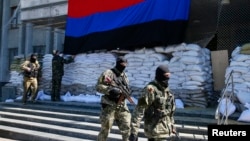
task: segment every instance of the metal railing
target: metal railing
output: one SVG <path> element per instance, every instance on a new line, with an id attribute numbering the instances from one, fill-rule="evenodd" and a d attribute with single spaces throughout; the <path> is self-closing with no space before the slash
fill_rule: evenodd
<path id="1" fill-rule="evenodd" d="M 233 102 L 234 91 L 233 76 L 233 69 L 230 73 L 229 78 L 228 76 L 227 82 L 225 87 L 222 91 L 221 94 L 222 94 L 218 101 L 219 103 L 216 109 L 215 115 L 215 119 L 217 119 L 217 124 L 220 125 L 227 125 L 228 123 L 228 115 L 229 117 L 228 110 L 228 103 L 229 101 Z M 226 99 L 225 109 L 225 113 L 220 113 L 220 109 L 222 102 L 220 102 L 224 99 Z M 228 93 L 228 89 L 230 85 L 231 83 L 231 93 Z"/>

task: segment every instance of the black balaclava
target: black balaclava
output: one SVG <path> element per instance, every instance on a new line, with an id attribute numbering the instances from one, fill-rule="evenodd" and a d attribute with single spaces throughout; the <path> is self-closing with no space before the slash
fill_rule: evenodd
<path id="1" fill-rule="evenodd" d="M 54 50 L 54 54 L 55 56 L 59 56 L 60 52 L 59 50 Z"/>
<path id="2" fill-rule="evenodd" d="M 167 66 L 163 65 L 159 65 L 161 66 L 157 67 L 156 71 L 155 78 L 162 86 L 167 87 L 168 87 L 168 83 L 169 77 L 167 77 L 163 74 L 168 73 L 170 72 Z"/>
<path id="3" fill-rule="evenodd" d="M 118 71 L 123 72 L 126 67 L 126 66 L 121 65 L 121 63 L 126 62 L 127 64 L 127 61 L 124 57 L 120 56 L 119 56 L 116 61 L 116 66 L 115 67 Z"/>
<path id="4" fill-rule="evenodd" d="M 37 60 L 37 55 L 36 54 L 32 54 L 30 58 L 30 62 L 35 63 Z"/>

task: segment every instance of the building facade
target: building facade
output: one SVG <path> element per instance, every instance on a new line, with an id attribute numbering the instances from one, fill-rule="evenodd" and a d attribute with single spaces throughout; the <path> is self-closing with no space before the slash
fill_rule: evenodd
<path id="1" fill-rule="evenodd" d="M 0 0 L 0 25 L 1 29 L 0 40 L 0 82 L 7 82 L 9 79 L 10 66 L 14 56 L 22 56 L 26 59 L 31 53 L 35 52 L 42 55 L 44 54 L 51 53 L 55 49 L 62 50 L 64 41 L 66 18 L 67 16 L 68 0 Z M 185 42 L 188 43 L 196 43 L 211 50 L 228 50 L 230 56 L 233 49 L 238 46 L 249 42 L 250 36 L 249 28 L 250 26 L 250 0 L 192 0 L 191 7 L 190 16 L 186 33 Z"/>
<path id="2" fill-rule="evenodd" d="M 11 63 L 15 56 L 19 56 L 26 58 L 32 53 L 37 53 L 41 55 L 51 53 L 54 49 L 63 50 L 64 34 L 64 28 L 66 20 L 67 8 L 67 4 L 68 0 L 41 0 L 37 1 L 23 0 L 3 0 L 0 2 L 1 12 L 0 10 L 1 29 L 0 44 L 1 42 L 0 51 L 0 82 L 8 82 L 10 75 L 10 67 Z"/>

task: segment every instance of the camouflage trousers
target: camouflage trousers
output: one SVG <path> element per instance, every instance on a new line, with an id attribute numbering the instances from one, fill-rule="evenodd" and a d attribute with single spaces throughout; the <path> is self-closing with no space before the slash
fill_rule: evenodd
<path id="1" fill-rule="evenodd" d="M 51 99 L 52 101 L 59 100 L 60 100 L 60 95 L 61 85 L 62 77 L 57 77 L 59 78 L 53 78 L 52 81 L 52 86 Z"/>
<path id="2" fill-rule="evenodd" d="M 31 100 L 34 101 L 35 101 L 36 95 L 37 97 L 37 93 L 38 85 L 37 78 L 31 77 L 24 77 L 23 84 L 24 90 L 22 100 L 23 103 L 26 103 L 27 99 L 27 95 L 29 91 L 30 89 L 31 91 Z"/>
<path id="3" fill-rule="evenodd" d="M 102 108 L 100 116 L 101 125 L 101 129 L 98 135 L 97 140 L 98 141 L 107 141 L 108 136 L 112 127 L 112 126 L 115 121 L 122 135 L 122 141 L 128 141 L 128 139 L 130 135 L 130 128 L 131 118 L 131 114 L 129 110 L 123 107 L 118 108 L 113 106 L 108 105 L 104 108 Z"/>

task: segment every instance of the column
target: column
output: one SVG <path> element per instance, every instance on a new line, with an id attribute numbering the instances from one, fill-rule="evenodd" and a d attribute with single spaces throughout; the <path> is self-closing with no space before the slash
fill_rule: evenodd
<path id="1" fill-rule="evenodd" d="M 64 36 L 64 31 L 60 29 L 56 28 L 54 31 L 54 43 L 53 48 L 62 52 L 63 50 L 63 40 L 62 40 Z"/>
<path id="2" fill-rule="evenodd" d="M 53 43 L 52 41 L 53 41 L 52 31 L 52 27 L 46 27 L 46 41 L 45 54 L 51 54 L 53 50 L 53 45 L 52 47 Z"/>
<path id="3" fill-rule="evenodd" d="M 24 37 L 25 30 L 25 26 L 22 25 L 22 23 L 19 27 L 18 43 L 18 55 L 23 55 L 24 53 L 25 45 L 24 47 L 25 44 L 25 40 L 24 42 L 25 36 Z"/>
<path id="4" fill-rule="evenodd" d="M 8 28 L 10 25 L 8 23 L 10 16 L 10 1 L 8 0 L 4 0 L 3 3 L 3 10 L 1 31 L 1 43 L 0 50 L 1 48 L 0 54 L 1 52 L 0 59 L 0 82 L 7 82 L 9 78 L 9 70 L 8 63 L 9 65 L 8 50 Z"/>
<path id="5" fill-rule="evenodd" d="M 25 37 L 25 50 L 24 54 L 26 58 L 30 56 L 33 52 L 33 50 L 34 52 L 32 43 L 33 41 L 33 24 L 31 23 L 26 23 L 26 27 L 25 34 L 26 32 Z"/>

